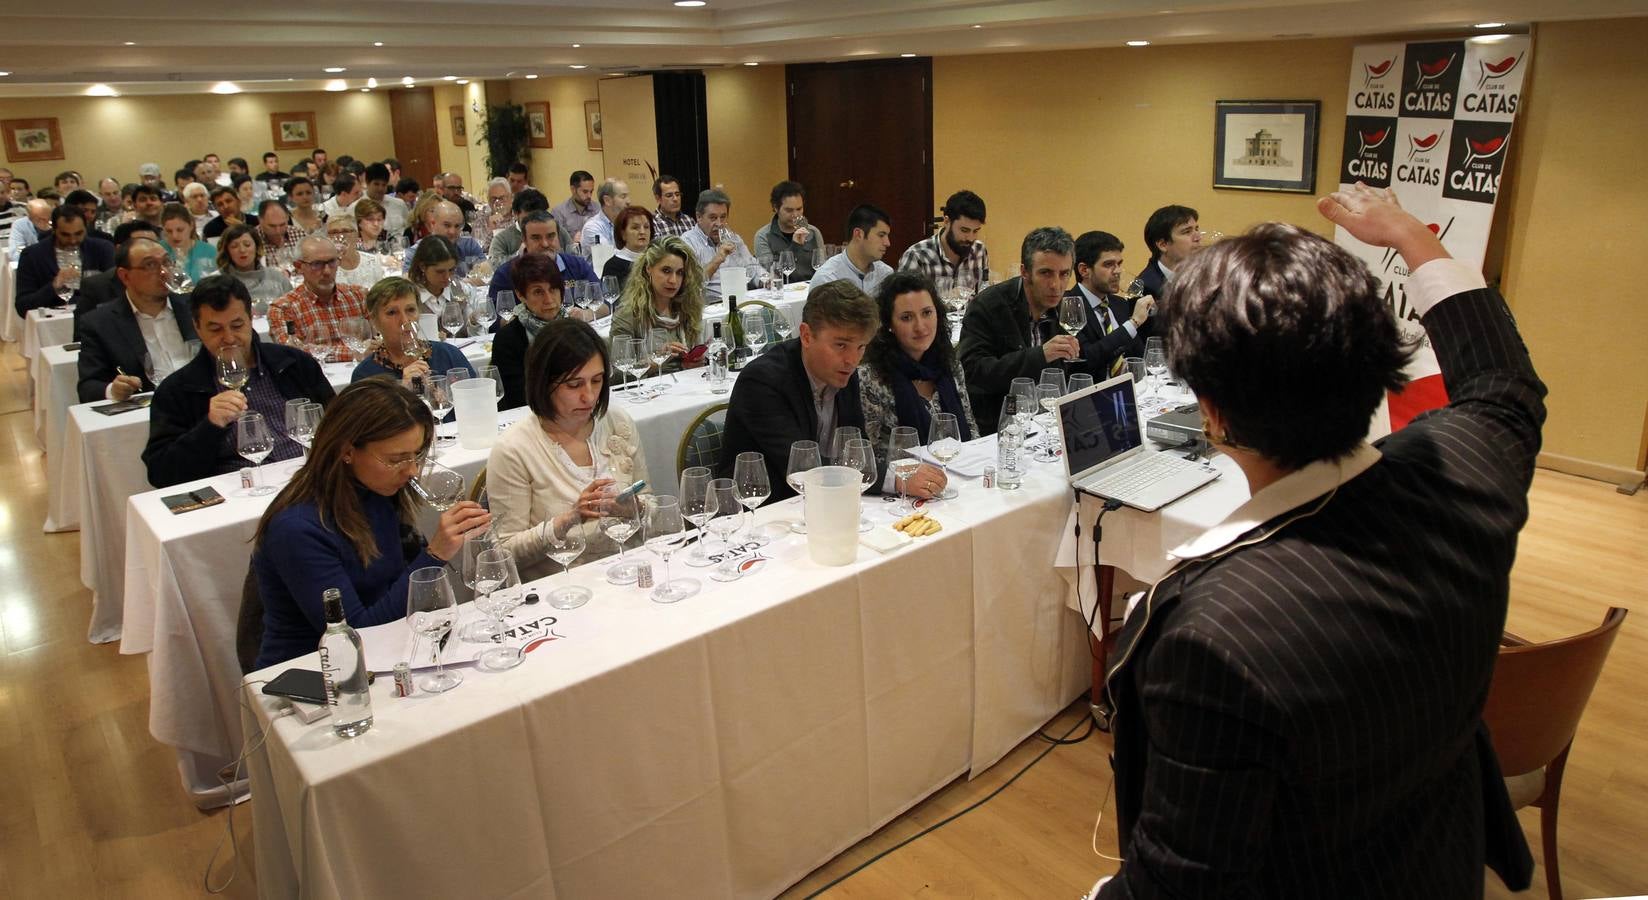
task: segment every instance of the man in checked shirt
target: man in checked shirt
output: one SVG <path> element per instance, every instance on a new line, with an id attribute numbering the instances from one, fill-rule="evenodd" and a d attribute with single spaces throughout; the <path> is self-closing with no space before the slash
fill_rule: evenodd
<path id="1" fill-rule="evenodd" d="M 277 343 L 307 348 L 320 344 L 327 345 L 334 359 L 346 359 L 347 350 L 338 324 L 346 320 L 363 318 L 365 313 L 365 288 L 337 283 L 339 251 L 327 237 L 319 235 L 305 238 L 299 245 L 300 257 L 298 264 L 303 283 L 272 303 L 269 312 L 270 337 Z"/>
<path id="2" fill-rule="evenodd" d="M 902 256 L 897 268 L 902 271 L 915 271 L 925 275 L 939 288 L 941 296 L 956 288 L 968 290 L 975 294 L 986 286 L 990 280 L 989 258 L 987 249 L 979 237 L 985 223 L 986 210 L 984 200 L 971 191 L 962 190 L 950 195 L 942 209 L 943 224 L 937 233 L 909 247 Z"/>

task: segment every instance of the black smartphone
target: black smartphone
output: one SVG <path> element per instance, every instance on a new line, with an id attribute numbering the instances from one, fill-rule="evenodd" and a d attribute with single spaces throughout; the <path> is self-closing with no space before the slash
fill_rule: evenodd
<path id="1" fill-rule="evenodd" d="M 263 686 L 262 693 L 321 705 L 327 704 L 322 672 L 295 668 L 287 670 Z"/>

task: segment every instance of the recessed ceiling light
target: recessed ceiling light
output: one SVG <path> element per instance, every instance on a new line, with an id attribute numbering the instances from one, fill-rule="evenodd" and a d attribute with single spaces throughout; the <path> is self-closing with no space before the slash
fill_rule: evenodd
<path id="1" fill-rule="evenodd" d="M 443 76 L 443 80 L 448 81 L 454 81 L 458 80 L 458 76 L 452 75 Z"/>
<path id="2" fill-rule="evenodd" d="M 0 71 L 0 77 L 6 77 L 11 75 L 11 71 Z"/>
<path id="3" fill-rule="evenodd" d="M 330 92 L 336 92 L 348 90 L 347 84 L 343 79 L 332 79 L 326 83 L 324 89 Z"/>
<path id="4" fill-rule="evenodd" d="M 570 46 L 575 49 L 581 48 L 581 44 L 579 43 L 575 43 Z"/>
<path id="5" fill-rule="evenodd" d="M 910 53 L 903 53 L 899 55 L 902 58 L 914 58 L 918 54 Z"/>
<path id="6" fill-rule="evenodd" d="M 225 95 L 241 93 L 242 89 L 237 85 L 232 82 L 226 81 L 222 81 L 217 83 L 210 89 L 212 93 Z"/>
<path id="7" fill-rule="evenodd" d="M 750 67 L 756 67 L 760 63 L 751 61 L 749 62 L 745 62 L 744 65 Z"/>
<path id="8" fill-rule="evenodd" d="M 465 85 L 469 84 L 469 79 L 458 79 L 455 84 L 461 85 Z"/>
<path id="9" fill-rule="evenodd" d="M 415 83 L 415 79 L 411 76 L 405 76 L 401 79 L 401 83 L 406 86 L 411 86 Z"/>
<path id="10" fill-rule="evenodd" d="M 674 0 L 673 5 L 677 7 L 690 8 L 702 7 L 706 5 L 706 0 Z"/>
<path id="11" fill-rule="evenodd" d="M 97 96 L 112 97 L 119 96 L 117 92 L 107 84 L 99 83 L 88 86 L 84 92 L 87 96 Z"/>
<path id="12" fill-rule="evenodd" d="M 136 41 L 126 41 L 122 43 L 125 46 L 136 46 Z"/>
<path id="13" fill-rule="evenodd" d="M 341 73 L 346 71 L 346 67 L 327 67 L 323 70 L 327 73 L 333 73 L 331 74 Z"/>
<path id="14" fill-rule="evenodd" d="M 528 74 L 524 77 L 528 80 L 534 80 L 540 77 L 536 74 Z"/>
<path id="15" fill-rule="evenodd" d="M 581 70 L 587 68 L 587 66 L 583 64 L 572 64 L 568 67 L 575 70 Z"/>
<path id="16" fill-rule="evenodd" d="M 975 24 L 971 26 L 974 29 L 980 29 L 983 27 L 982 24 Z"/>
<path id="17" fill-rule="evenodd" d="M 384 42 L 380 41 L 376 41 L 372 43 L 374 47 L 384 47 Z"/>
<path id="18" fill-rule="evenodd" d="M 1131 40 L 1126 42 L 1126 45 L 1130 47 L 1140 47 L 1149 46 L 1151 42 L 1144 40 Z"/>
<path id="19" fill-rule="evenodd" d="M 1482 23 L 1478 23 L 1473 27 L 1480 29 L 1488 29 L 1505 27 L 1506 23 L 1502 22 L 1486 22 Z"/>
<path id="20" fill-rule="evenodd" d="M 370 88 L 364 87 L 359 89 L 361 93 L 362 92 L 370 92 L 371 90 Z"/>
<path id="21" fill-rule="evenodd" d="M 1494 35 L 1486 35 L 1470 38 L 1470 42 L 1481 44 L 1498 43 L 1509 39 L 1512 35 L 1504 34 L 1496 34 Z"/>

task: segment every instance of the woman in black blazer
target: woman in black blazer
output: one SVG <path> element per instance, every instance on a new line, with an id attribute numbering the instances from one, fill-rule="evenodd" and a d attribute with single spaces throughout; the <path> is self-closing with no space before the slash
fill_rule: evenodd
<path id="1" fill-rule="evenodd" d="M 525 374 L 527 349 L 543 326 L 563 315 L 564 307 L 562 302 L 564 281 L 554 256 L 543 254 L 528 254 L 516 258 L 510 265 L 511 284 L 520 303 L 516 309 L 515 318 L 498 330 L 493 345 L 491 364 L 497 368 L 504 392 L 499 404 L 499 410 L 511 409 L 526 405 Z"/>

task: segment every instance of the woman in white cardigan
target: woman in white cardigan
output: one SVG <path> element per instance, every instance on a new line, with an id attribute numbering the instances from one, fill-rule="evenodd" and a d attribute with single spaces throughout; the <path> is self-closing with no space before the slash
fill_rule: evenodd
<path id="1" fill-rule="evenodd" d="M 608 356 L 606 344 L 589 324 L 565 317 L 546 323 L 532 341 L 525 360 L 526 403 L 533 413 L 506 429 L 492 449 L 487 468 L 487 489 L 498 545 L 511 551 L 523 581 L 539 578 L 559 570 L 547 557 L 547 533 L 553 517 L 557 531 L 575 523 L 585 533 L 587 548 L 579 563 L 617 553 L 617 546 L 598 527 L 606 502 L 602 493 L 610 484 L 621 490 L 648 476 L 636 424 L 625 412 L 608 408 Z"/>

